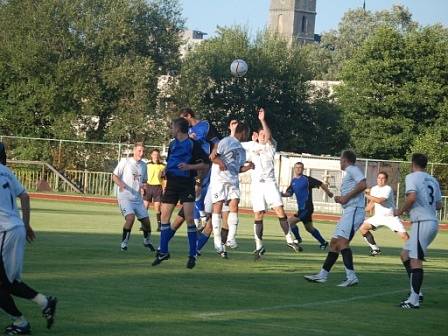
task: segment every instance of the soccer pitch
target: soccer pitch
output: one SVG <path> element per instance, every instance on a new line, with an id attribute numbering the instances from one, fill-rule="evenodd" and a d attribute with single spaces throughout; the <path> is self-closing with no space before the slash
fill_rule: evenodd
<path id="1" fill-rule="evenodd" d="M 307 283 L 302 275 L 318 272 L 327 253 L 320 250 L 312 237 L 300 226 L 304 242 L 304 252 L 296 254 L 286 247 L 277 219 L 265 220 L 265 245 L 267 252 L 263 260 L 254 263 L 253 255 L 252 220 L 249 215 L 240 218 L 238 249 L 229 253 L 229 260 L 222 260 L 213 250 L 212 239 L 205 248 L 194 270 L 186 270 L 187 252 L 186 228 L 181 228 L 170 244 L 171 259 L 156 267 L 150 266 L 155 256 L 142 247 L 142 238 L 136 222 L 127 253 L 120 250 L 122 219 L 116 206 L 106 205 L 32 200 L 31 222 L 37 234 L 37 240 L 27 247 L 23 279 L 36 289 L 59 298 L 59 304 L 54 328 L 48 332 L 38 310 L 33 303 L 17 300 L 19 306 L 31 323 L 34 335 L 161 335 L 359 335 L 445 335 L 448 328 L 448 232 L 440 232 L 430 248 L 423 287 L 425 299 L 421 310 L 402 310 L 396 306 L 408 291 L 408 281 L 399 259 L 402 243 L 396 235 L 386 229 L 376 232 L 375 236 L 384 254 L 378 257 L 370 257 L 368 248 L 357 233 L 353 241 L 355 267 L 361 283 L 354 288 L 340 288 L 336 286 L 345 276 L 341 256 L 335 266 L 328 282 L 324 284 Z M 325 238 L 330 237 L 335 224 L 315 223 Z M 3 313 L 0 320 L 4 326 L 10 322 Z M 157 246 L 159 237 L 156 232 L 152 238 Z"/>

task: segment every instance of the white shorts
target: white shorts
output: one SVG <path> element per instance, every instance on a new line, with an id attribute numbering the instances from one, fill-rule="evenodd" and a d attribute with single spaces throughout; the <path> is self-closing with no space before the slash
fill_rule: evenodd
<path id="1" fill-rule="evenodd" d="M 276 182 L 265 182 L 261 183 L 257 182 L 258 183 L 252 183 L 251 188 L 251 193 L 252 207 L 254 212 L 259 212 L 268 210 L 270 208 L 275 208 L 283 205 L 282 198 L 277 186 Z"/>
<path id="2" fill-rule="evenodd" d="M 10 284 L 15 281 L 20 281 L 22 272 L 26 239 L 26 232 L 24 226 L 18 226 L 9 231 L 0 232 L 0 243 L 1 257 L 0 268 L 2 268 L 7 278 L 2 280 L 0 276 L 0 283 L 7 280 Z M 1 269 L 0 273 L 3 273 Z"/>
<path id="3" fill-rule="evenodd" d="M 343 214 L 338 222 L 334 233 L 332 238 L 336 238 L 341 237 L 350 240 L 352 239 L 355 233 L 363 223 L 365 218 L 365 212 L 364 208 L 358 207 L 348 207 L 343 210 Z"/>
<path id="4" fill-rule="evenodd" d="M 410 258 L 414 259 L 425 260 L 425 256 L 427 252 L 428 247 L 437 235 L 439 226 L 437 221 L 421 221 L 412 223 L 412 227 L 410 233 L 410 238 L 406 243 L 404 249 L 408 250 Z"/>
<path id="5" fill-rule="evenodd" d="M 121 212 L 124 217 L 131 214 L 135 215 L 138 219 L 142 219 L 148 217 L 149 217 L 148 212 L 144 205 L 143 200 L 137 200 L 133 201 L 122 199 L 118 199 L 118 204 Z"/>
<path id="6" fill-rule="evenodd" d="M 233 184 L 228 182 L 222 183 L 213 183 L 213 180 L 209 188 L 210 189 L 212 202 L 213 204 L 217 202 L 223 201 L 224 203 L 233 199 L 240 199 L 240 193 L 239 184 Z"/>
<path id="7" fill-rule="evenodd" d="M 399 217 L 393 216 L 379 215 L 375 215 L 371 217 L 366 219 L 365 222 L 371 225 L 376 229 L 381 228 L 379 227 L 385 226 L 389 228 L 391 230 L 395 232 L 405 233 L 406 231 L 403 224 L 400 220 Z"/>

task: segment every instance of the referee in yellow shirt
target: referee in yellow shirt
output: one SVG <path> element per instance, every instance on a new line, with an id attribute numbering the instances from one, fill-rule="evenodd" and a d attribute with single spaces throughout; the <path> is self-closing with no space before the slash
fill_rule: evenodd
<path id="1" fill-rule="evenodd" d="M 160 151 L 157 149 L 153 149 L 150 154 L 151 160 L 147 164 L 147 170 L 148 178 L 146 194 L 144 202 L 147 209 L 149 208 L 149 204 L 153 203 L 157 218 L 157 231 L 161 232 L 160 231 L 161 223 L 161 198 L 163 191 L 163 181 L 162 174 L 166 166 L 161 161 Z"/>

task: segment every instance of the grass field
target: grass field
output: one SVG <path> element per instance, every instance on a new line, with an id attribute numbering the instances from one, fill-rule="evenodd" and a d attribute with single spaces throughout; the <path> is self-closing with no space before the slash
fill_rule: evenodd
<path id="1" fill-rule="evenodd" d="M 335 287 L 345 276 L 341 257 L 326 284 L 312 284 L 305 281 L 303 275 L 319 271 L 326 253 L 320 250 L 309 234 L 303 230 L 305 252 L 295 255 L 285 247 L 277 220 L 266 220 L 265 243 L 268 252 L 262 261 L 254 262 L 251 252 L 253 247 L 251 218 L 242 216 L 239 232 L 239 249 L 230 252 L 229 260 L 222 260 L 212 251 L 212 241 L 207 245 L 195 269 L 186 269 L 187 241 L 183 227 L 170 245 L 172 259 L 156 267 L 150 267 L 154 256 L 143 248 L 140 234 L 135 229 L 127 253 L 119 250 L 122 220 L 116 206 L 64 202 L 32 201 L 32 223 L 38 235 L 38 240 L 27 248 L 24 278 L 31 286 L 46 293 L 58 296 L 60 304 L 54 329 L 46 331 L 40 313 L 34 304 L 18 299 L 19 306 L 31 322 L 34 335 L 187 335 L 403 335 L 446 335 L 448 327 L 448 232 L 440 232 L 432 246 L 426 267 L 424 288 L 425 300 L 421 310 L 403 311 L 395 307 L 408 291 L 408 282 L 398 257 L 402 242 L 388 230 L 381 230 L 375 235 L 384 253 L 379 257 L 369 257 L 367 247 L 358 235 L 353 241 L 355 265 L 361 285 L 351 288 Z M 335 224 L 316 223 L 325 237 L 329 237 Z M 8 321 L 5 315 L 0 315 L 0 322 L 6 325 Z M 153 238 L 158 243 L 158 234 Z"/>

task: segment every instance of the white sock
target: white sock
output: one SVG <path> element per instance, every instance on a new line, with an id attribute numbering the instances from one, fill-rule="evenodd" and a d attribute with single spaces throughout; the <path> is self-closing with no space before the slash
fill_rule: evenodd
<path id="1" fill-rule="evenodd" d="M 222 252 L 223 250 L 222 246 L 221 229 L 221 215 L 219 214 L 213 213 L 212 216 L 212 222 L 214 241 L 214 246 L 216 251 L 218 252 Z"/>
<path id="2" fill-rule="evenodd" d="M 24 317 L 23 315 L 19 317 L 12 317 L 13 323 L 15 326 L 20 327 L 25 327 L 28 323 L 28 322 Z"/>
<path id="3" fill-rule="evenodd" d="M 39 293 L 30 301 L 32 301 L 39 305 L 41 309 L 47 308 L 46 307 L 48 303 L 48 300 L 46 296 L 40 293 Z"/>
<path id="4" fill-rule="evenodd" d="M 379 247 L 378 246 L 374 244 L 370 244 L 367 239 L 368 238 L 364 237 L 365 242 L 370 246 L 372 250 L 379 250 Z"/>
<path id="5" fill-rule="evenodd" d="M 230 212 L 228 216 L 228 226 L 229 228 L 228 237 L 227 241 L 235 241 L 236 237 L 238 222 L 238 214 L 235 212 Z"/>
<path id="6" fill-rule="evenodd" d="M 202 224 L 200 219 L 196 219 L 195 217 L 194 221 L 194 225 L 195 224 L 198 229 L 201 225 Z"/>
<path id="7" fill-rule="evenodd" d="M 351 280 L 352 279 L 356 278 L 356 274 L 354 270 L 352 270 L 345 268 L 346 274 L 346 278 Z"/>
<path id="8" fill-rule="evenodd" d="M 320 276 L 324 278 L 327 278 L 329 273 L 329 272 L 324 269 L 321 269 L 321 271 L 319 273 Z"/>
<path id="9" fill-rule="evenodd" d="M 288 234 L 285 235 L 286 240 L 288 244 L 290 244 L 294 243 L 294 239 L 291 231 L 289 231 Z"/>

